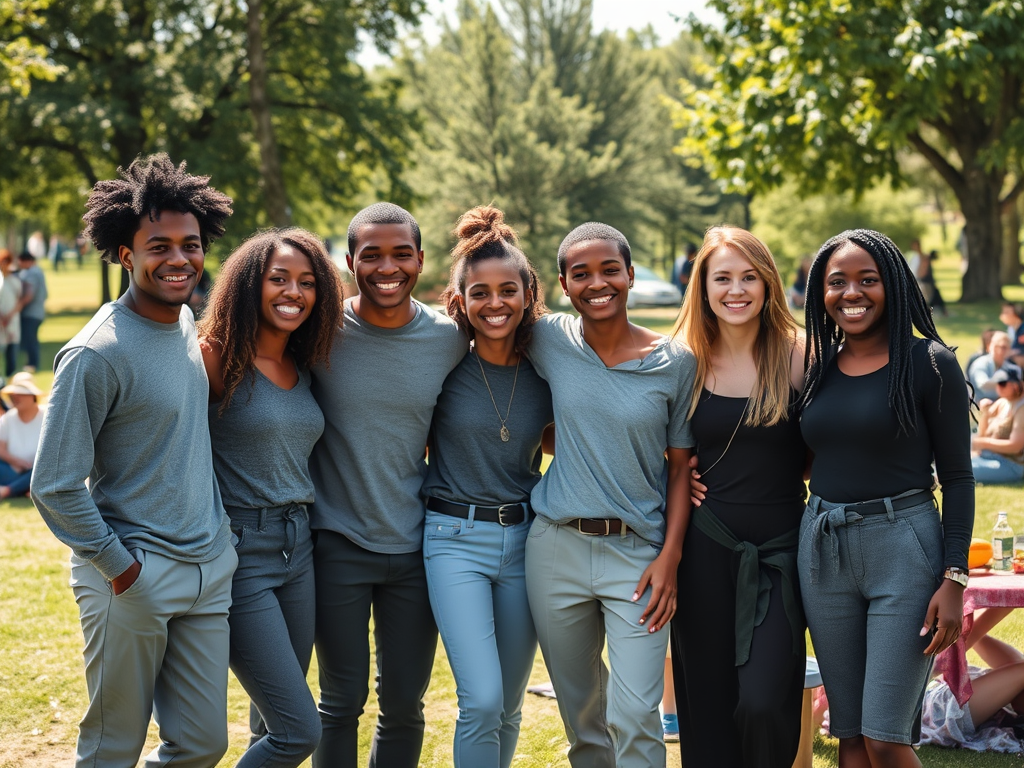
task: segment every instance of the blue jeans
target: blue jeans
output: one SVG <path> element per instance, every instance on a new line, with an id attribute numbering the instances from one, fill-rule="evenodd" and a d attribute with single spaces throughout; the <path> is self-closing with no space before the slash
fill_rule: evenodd
<path id="1" fill-rule="evenodd" d="M 933 658 L 922 653 L 932 638 L 919 636 L 930 600 L 942 581 L 944 557 L 940 518 L 933 500 L 899 511 L 866 516 L 811 495 L 802 520 L 798 559 L 801 592 L 811 637 L 829 699 L 832 736 L 848 739 L 860 735 L 884 742 L 911 744 L 919 739 L 921 705 Z"/>
<path id="2" fill-rule="evenodd" d="M 23 472 L 19 472 L 6 462 L 0 459 L 0 485 L 9 487 L 11 497 L 24 496 L 29 490 L 32 473 L 31 469 Z"/>
<path id="3" fill-rule="evenodd" d="M 21 325 L 21 335 L 20 348 L 27 353 L 27 365 L 32 367 L 38 370 L 40 363 L 40 344 L 38 336 L 39 329 L 43 321 L 42 319 L 27 317 L 22 313 L 20 317 Z"/>
<path id="4" fill-rule="evenodd" d="M 985 450 L 978 456 L 972 457 L 972 466 L 975 478 L 977 482 L 993 484 L 1018 482 L 1024 478 L 1024 465 L 1013 461 L 1006 456 Z"/>
<path id="5" fill-rule="evenodd" d="M 455 768 L 509 768 L 519 736 L 523 699 L 533 664 L 537 641 L 527 598 L 525 575 L 525 545 L 530 521 L 504 527 L 498 523 L 463 519 L 427 510 L 425 523 L 423 552 L 432 608 L 457 686 L 459 713 L 455 731 L 453 754 Z"/>
<path id="6" fill-rule="evenodd" d="M 265 726 L 237 764 L 238 768 L 295 768 L 313 752 L 321 736 L 320 718 L 305 677 L 312 653 L 315 619 L 315 601 L 312 548 L 307 510 L 300 504 L 268 509 L 228 508 L 232 531 L 238 538 L 236 549 L 239 560 L 232 587 L 230 655 L 230 667 L 252 700 Z"/>
<path id="7" fill-rule="evenodd" d="M 313 757 L 313 768 L 358 768 L 359 720 L 368 696 L 367 682 L 370 659 L 368 626 L 372 607 L 376 648 L 376 677 L 379 714 L 370 754 L 369 768 L 418 768 L 424 730 L 423 699 L 429 685 L 436 648 L 437 632 L 429 601 L 421 551 L 388 555 L 363 549 L 340 533 L 318 529 L 314 549 L 317 604 L 316 625 L 316 647 L 320 677 L 320 714 L 324 732 Z"/>

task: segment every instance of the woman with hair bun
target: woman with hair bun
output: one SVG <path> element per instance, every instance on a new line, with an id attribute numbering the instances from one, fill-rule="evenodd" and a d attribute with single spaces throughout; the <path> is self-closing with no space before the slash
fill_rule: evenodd
<path id="1" fill-rule="evenodd" d="M 243 243 L 224 263 L 197 331 L 210 383 L 209 418 L 214 467 L 236 544 L 238 567 L 234 574 L 230 615 L 230 665 L 261 717 L 267 733 L 255 733 L 238 767 L 295 768 L 314 751 L 322 735 L 319 715 L 306 681 L 313 644 L 315 609 L 312 546 L 307 507 L 315 498 L 307 460 L 324 427 L 323 415 L 310 391 L 310 366 L 327 362 L 335 334 L 342 320 L 342 294 L 339 276 L 320 239 L 305 230 L 294 228 L 261 232 Z"/>
<path id="2" fill-rule="evenodd" d="M 689 402 L 692 430 L 696 441 L 695 503 L 679 569 L 681 615 L 701 618 L 699 630 L 684 622 L 672 623 L 675 682 L 683 763 L 689 768 L 728 766 L 790 768 L 798 750 L 805 664 L 804 621 L 800 602 L 796 564 L 799 524 L 804 509 L 806 452 L 795 404 L 803 379 L 803 356 L 798 327 L 787 307 L 783 283 L 769 248 L 749 232 L 736 227 L 711 227 L 695 260 L 689 288 L 675 333 L 697 357 L 697 373 Z"/>
<path id="3" fill-rule="evenodd" d="M 497 208 L 480 205 L 458 219 L 450 282 L 441 298 L 450 316 L 473 342 L 471 350 L 447 378 L 437 402 L 429 440 L 429 470 L 422 491 L 426 499 L 423 552 L 431 604 L 457 686 L 459 709 L 452 752 L 456 768 L 508 768 L 513 760 L 520 729 L 521 709 L 537 643 L 526 594 L 524 553 L 531 518 L 530 493 L 540 478 L 542 437 L 553 420 L 550 390 L 526 357 L 534 324 L 545 311 L 536 272 L 516 243 L 516 235 Z"/>
<path id="4" fill-rule="evenodd" d="M 839 763 L 842 768 L 916 768 L 921 765 L 912 747 L 920 738 L 922 700 L 934 656 L 955 642 L 961 630 L 974 504 L 968 389 L 953 351 L 942 342 L 909 264 L 888 236 L 869 230 L 849 230 L 831 239 L 821 247 L 809 271 L 805 306 L 807 331 L 806 372 L 802 400 L 801 431 L 813 455 L 807 507 L 801 522 L 798 568 L 805 612 L 830 706 L 830 730 L 839 740 Z M 933 495 L 933 465 L 942 489 L 942 518 Z"/>

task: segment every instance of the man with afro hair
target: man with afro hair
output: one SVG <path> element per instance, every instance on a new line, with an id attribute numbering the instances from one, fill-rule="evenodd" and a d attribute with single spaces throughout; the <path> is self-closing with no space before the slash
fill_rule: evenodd
<path id="1" fill-rule="evenodd" d="M 80 726 L 76 766 L 135 767 L 144 746 L 151 712 L 159 726 L 160 742 L 145 765 L 199 768 L 215 765 L 227 748 L 226 700 L 231 582 L 237 560 L 213 471 L 207 419 L 208 385 L 192 313 L 185 305 L 202 272 L 205 249 L 222 234 L 232 201 L 209 185 L 208 177 L 194 176 L 162 154 L 136 159 L 117 179 L 96 183 L 87 203 L 86 234 L 108 262 L 119 262 L 130 272 L 130 288 L 118 301 L 106 304 L 57 355 L 49 415 L 43 425 L 31 492 L 37 507 L 54 534 L 72 549 L 71 584 L 81 613 L 89 704 Z"/>

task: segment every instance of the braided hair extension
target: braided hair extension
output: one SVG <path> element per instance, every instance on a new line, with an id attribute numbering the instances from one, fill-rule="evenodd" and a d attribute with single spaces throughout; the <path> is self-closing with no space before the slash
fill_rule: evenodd
<path id="1" fill-rule="evenodd" d="M 932 345 L 937 344 L 953 352 L 943 341 L 936 330 L 930 311 L 906 260 L 896 245 L 885 235 L 872 230 L 856 229 L 846 231 L 828 240 L 818 252 L 808 273 L 805 300 L 805 320 L 808 342 L 805 352 L 805 382 L 800 404 L 801 411 L 812 401 L 830 364 L 844 341 L 842 332 L 824 308 L 824 272 L 830 257 L 842 248 L 852 244 L 862 248 L 875 260 L 886 296 L 885 310 L 889 334 L 888 403 L 896 415 L 901 432 L 908 434 L 917 428 L 915 410 L 913 406 L 913 374 L 910 351 L 915 342 L 914 328 L 929 342 L 928 350 L 932 368 L 940 379 L 940 398 L 942 385 Z"/>
<path id="2" fill-rule="evenodd" d="M 449 283 L 439 299 L 449 316 L 470 339 L 475 338 L 475 330 L 469 321 L 464 308 L 467 269 L 487 259 L 500 259 L 519 272 L 523 289 L 532 294 L 532 301 L 525 309 L 523 317 L 515 333 L 515 352 L 524 355 L 532 335 L 532 325 L 547 312 L 540 283 L 535 269 L 519 247 L 516 233 L 504 220 L 504 213 L 494 206 L 477 206 L 460 216 L 454 231 L 458 241 L 452 251 L 453 262 Z"/>
<path id="3" fill-rule="evenodd" d="M 348 253 L 354 256 L 358 242 L 358 233 L 363 226 L 381 224 L 404 224 L 410 227 L 417 250 L 421 250 L 421 232 L 417 221 L 408 211 L 397 205 L 387 202 L 378 202 L 362 209 L 352 219 L 347 230 Z"/>
<path id="4" fill-rule="evenodd" d="M 315 301 L 308 317 L 289 337 L 286 349 L 299 369 L 306 369 L 322 362 L 329 366 L 330 351 L 343 316 L 343 297 L 339 274 L 321 238 L 301 228 L 284 228 L 257 233 L 241 244 L 223 264 L 209 298 L 207 309 L 197 327 L 199 338 L 218 343 L 221 351 L 224 392 L 218 412 L 221 416 L 229 405 L 238 387 L 247 375 L 255 383 L 257 343 L 262 310 L 262 291 L 267 268 L 275 253 L 283 246 L 290 246 L 309 258 L 315 281 Z"/>
<path id="5" fill-rule="evenodd" d="M 94 185 L 86 204 L 84 236 L 91 240 L 107 263 L 119 263 L 119 247 L 130 247 L 144 215 L 154 222 L 163 210 L 193 214 L 199 223 L 201 244 L 205 254 L 210 243 L 224 234 L 224 222 L 232 212 L 231 199 L 209 185 L 209 177 L 187 174 L 185 161 L 176 167 L 166 153 L 160 153 L 145 157 L 139 156 L 125 169 L 118 167 L 119 179 L 99 181 Z"/>
<path id="6" fill-rule="evenodd" d="M 566 261 L 569 250 L 579 243 L 594 240 L 606 240 L 615 244 L 624 260 L 626 270 L 631 267 L 631 252 L 629 244 L 625 236 L 618 230 L 606 224 L 595 222 L 587 222 L 576 227 L 564 238 L 559 247 L 557 254 L 558 273 L 564 277 L 566 273 Z"/>

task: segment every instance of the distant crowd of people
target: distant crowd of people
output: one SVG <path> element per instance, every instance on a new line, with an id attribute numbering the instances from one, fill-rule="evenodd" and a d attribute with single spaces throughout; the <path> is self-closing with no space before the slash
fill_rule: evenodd
<path id="1" fill-rule="evenodd" d="M 741 227 L 713 227 L 673 276 L 686 290 L 679 321 L 668 337 L 630 322 L 626 304 L 634 277 L 630 242 L 613 226 L 589 221 L 568 232 L 557 251 L 558 284 L 577 314 L 548 313 L 538 275 L 498 208 L 479 205 L 459 217 L 443 314 L 411 297 L 424 261 L 419 224 L 406 209 L 382 201 L 360 211 L 348 225 L 347 262 L 359 293 L 346 300 L 322 239 L 297 227 L 256 233 L 226 258 L 198 326 L 187 304 L 203 273 L 204 255 L 231 213 L 230 199 L 164 155 L 154 154 L 94 186 L 85 210 L 86 235 L 106 260 L 122 264 L 132 277 L 126 294 L 102 308 L 60 352 L 31 480 L 32 497 L 49 528 L 72 549 L 71 582 L 81 616 L 89 705 L 79 727 L 78 766 L 135 766 L 153 713 L 160 734 L 147 765 L 213 766 L 227 749 L 227 671 L 231 668 L 251 699 L 251 740 L 238 766 L 356 767 L 367 688 L 372 616 L 379 712 L 370 750 L 371 767 L 416 768 L 424 739 L 424 703 L 440 636 L 455 678 L 459 704 L 451 760 L 460 768 L 510 768 L 516 753 L 526 684 L 539 646 L 556 696 L 574 768 L 649 768 L 667 764 L 660 704 L 669 649 L 684 766 L 791 766 L 799 745 L 807 627 L 820 665 L 842 768 L 921 765 L 913 751 L 933 658 L 960 636 L 974 509 L 970 390 L 953 352 L 938 335 L 918 272 L 886 235 L 868 230 L 848 230 L 828 240 L 806 266 L 801 293 L 806 329 L 795 323 L 782 277 L 767 245 Z M 972 448 L 997 453 L 1011 387 L 994 371 L 996 394 Z M 321 680 L 318 702 L 305 682 L 314 646 Z"/>

